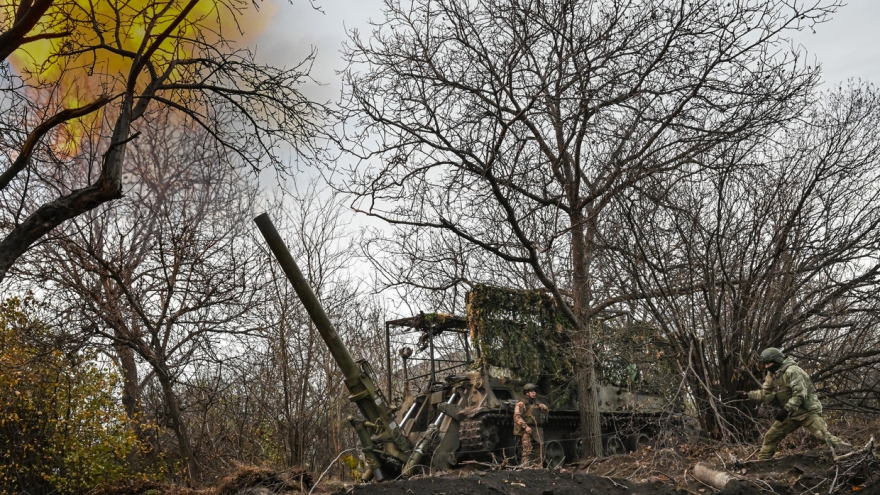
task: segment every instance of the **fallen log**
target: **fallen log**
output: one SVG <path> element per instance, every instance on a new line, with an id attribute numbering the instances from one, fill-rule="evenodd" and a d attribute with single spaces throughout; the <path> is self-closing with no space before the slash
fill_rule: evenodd
<path id="1" fill-rule="evenodd" d="M 716 470 L 703 463 L 697 463 L 693 469 L 693 474 L 696 479 L 709 486 L 720 490 L 724 488 L 734 477 L 725 472 Z"/>

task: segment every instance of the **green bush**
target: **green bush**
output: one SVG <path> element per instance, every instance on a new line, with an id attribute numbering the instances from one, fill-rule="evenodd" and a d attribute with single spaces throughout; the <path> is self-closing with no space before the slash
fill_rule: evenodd
<path id="1" fill-rule="evenodd" d="M 137 438 L 135 426 L 127 417 L 118 399 L 119 379 L 116 374 L 98 367 L 90 356 L 60 348 L 49 329 L 27 315 L 34 302 L 11 299 L 0 303 L 0 493 L 67 493 L 84 492 L 95 486 L 141 475 L 129 469 L 129 459 L 144 452 L 145 447 Z"/>

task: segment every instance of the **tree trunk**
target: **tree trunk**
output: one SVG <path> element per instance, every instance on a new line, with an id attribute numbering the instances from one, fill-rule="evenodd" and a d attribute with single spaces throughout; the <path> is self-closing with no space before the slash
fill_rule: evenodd
<path id="1" fill-rule="evenodd" d="M 73 191 L 39 207 L 20 224 L 14 227 L 0 242 L 0 285 L 14 262 L 40 239 L 62 223 L 81 214 L 91 210 L 122 195 L 121 172 L 130 131 L 131 102 L 127 97 L 121 113 L 116 121 L 110 145 L 104 156 L 101 173 L 95 182 L 85 187 Z"/>
<path id="2" fill-rule="evenodd" d="M 599 457 L 603 455 L 600 418 L 598 406 L 598 392 L 595 368 L 596 364 L 593 348 L 593 337 L 589 322 L 591 293 L 589 283 L 590 252 L 585 239 L 585 222 L 583 216 L 578 212 L 572 214 L 572 256 L 574 313 L 578 319 L 574 349 L 579 408 L 584 448 L 582 452 L 585 456 Z"/>
<path id="3" fill-rule="evenodd" d="M 118 342 L 113 345 L 119 361 L 123 380 L 122 403 L 129 419 L 140 423 L 140 388 L 138 372 L 133 350 L 129 347 Z"/>
<path id="4" fill-rule="evenodd" d="M 10 26 L 4 26 L 8 29 L 0 35 L 0 61 L 4 61 L 16 50 L 27 42 L 28 36 L 33 28 L 37 25 L 43 16 L 52 5 L 54 0 L 37 0 L 23 5 L 19 3 L 16 14 Z M 5 23 L 9 22 L 8 18 Z"/>
<path id="5" fill-rule="evenodd" d="M 185 424 L 182 419 L 178 399 L 173 389 L 173 384 L 169 372 L 163 364 L 155 362 L 154 367 L 156 369 L 158 378 L 162 387 L 165 403 L 168 409 L 170 426 L 174 432 L 177 439 L 181 456 L 184 460 L 188 473 L 187 473 L 189 481 L 197 479 L 199 472 L 198 465 L 193 454 Z"/>
<path id="6" fill-rule="evenodd" d="M 122 394 L 121 401 L 129 421 L 133 423 L 136 437 L 145 444 L 150 444 L 148 429 L 142 428 L 144 424 L 140 401 L 141 395 L 141 387 L 134 350 L 121 342 L 117 341 L 112 345 L 118 359 L 122 377 Z M 126 456 L 130 465 L 139 467 L 149 463 L 154 459 L 156 452 L 152 451 L 145 456 L 138 448 Z"/>
<path id="7" fill-rule="evenodd" d="M 79 215 L 113 199 L 121 198 L 121 188 L 119 184 L 104 185 L 99 183 L 77 190 L 42 206 L 16 227 L 0 242 L 0 284 L 3 281 L 8 271 L 17 259 L 27 251 L 34 243 L 67 220 Z"/>

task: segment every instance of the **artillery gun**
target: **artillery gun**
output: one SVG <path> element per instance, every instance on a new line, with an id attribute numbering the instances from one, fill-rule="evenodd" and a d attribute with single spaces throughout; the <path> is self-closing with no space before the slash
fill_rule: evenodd
<path id="1" fill-rule="evenodd" d="M 412 317 L 386 322 L 386 364 L 390 370 L 393 343 L 402 343 L 403 366 L 397 373 L 404 385 L 401 411 L 407 411 L 400 419 L 401 430 L 414 442 L 425 437 L 439 411 L 446 414 L 435 443 L 429 466 L 435 471 L 449 469 L 463 461 L 494 462 L 519 462 L 521 445 L 513 433 L 513 413 L 516 403 L 526 398 L 523 388 L 527 381 L 509 377 L 510 371 L 490 365 L 491 356 L 480 356 L 481 346 L 472 346 L 469 340 L 473 337 L 480 338 L 480 330 L 472 318 L 452 315 L 422 314 Z M 669 412 L 668 402 L 661 395 L 629 391 L 626 387 L 606 383 L 599 386 L 598 397 L 604 448 L 607 456 L 635 451 L 651 441 L 657 432 L 661 416 Z M 536 418 L 542 434 L 540 452 L 545 466 L 554 467 L 581 457 L 582 437 L 577 399 L 572 393 L 570 379 L 566 384 L 545 376 L 537 380 L 539 398 L 550 406 L 548 414 Z M 388 396 L 393 396 L 392 380 L 387 385 Z M 414 342 L 418 350 L 413 351 L 406 342 Z"/>
<path id="2" fill-rule="evenodd" d="M 357 434 L 368 468 L 364 478 L 378 481 L 416 473 L 428 468 L 434 471 L 447 470 L 464 461 L 519 462 L 519 443 L 513 435 L 513 408 L 524 396 L 524 381 L 506 377 L 504 371 L 495 369 L 479 355 L 479 346 L 472 355 L 469 335 L 480 330 L 466 317 L 447 315 L 423 315 L 386 322 L 386 372 L 388 380 L 385 394 L 375 383 L 373 369 L 367 361 L 353 359 L 299 269 L 267 214 L 262 214 L 254 220 L 343 373 L 350 401 L 356 404 L 364 418 L 348 418 Z M 636 450 L 655 434 L 656 421 L 666 405 L 663 396 L 630 392 L 624 388 L 606 384 L 599 388 L 599 404 L 605 454 L 616 454 Z M 539 396 L 552 407 L 544 416 L 536 418 L 543 436 L 539 450 L 546 466 L 555 467 L 580 457 L 580 423 L 577 399 L 563 386 L 546 377 L 538 381 Z M 405 345 L 398 352 L 404 366 L 398 370 L 392 369 L 392 340 L 401 338 L 418 349 Z M 395 371 L 402 372 L 404 388 L 397 408 L 388 399 L 394 397 L 393 378 Z"/>

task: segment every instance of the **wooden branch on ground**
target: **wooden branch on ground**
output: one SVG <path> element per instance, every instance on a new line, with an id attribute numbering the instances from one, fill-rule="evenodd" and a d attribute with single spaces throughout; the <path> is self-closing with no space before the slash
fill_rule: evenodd
<path id="1" fill-rule="evenodd" d="M 473 465 L 477 466 L 484 467 L 494 470 L 500 470 L 506 467 L 506 464 L 492 463 L 482 462 L 470 460 L 462 461 L 457 464 L 462 465 Z"/>
<path id="2" fill-rule="evenodd" d="M 835 463 L 860 454 L 869 453 L 873 450 L 875 440 L 874 436 L 871 436 L 867 444 L 861 449 L 855 450 L 851 452 L 837 456 L 832 448 L 833 459 Z"/>

